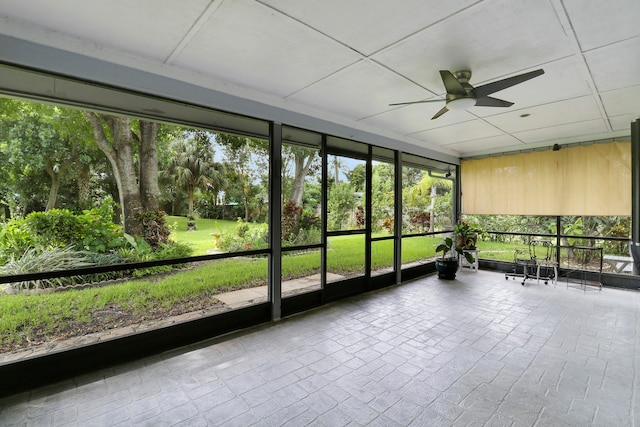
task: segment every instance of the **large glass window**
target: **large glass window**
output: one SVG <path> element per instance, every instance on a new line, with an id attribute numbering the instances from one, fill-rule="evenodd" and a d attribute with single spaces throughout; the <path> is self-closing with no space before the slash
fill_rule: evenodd
<path id="1" fill-rule="evenodd" d="M 402 186 L 403 190 L 402 199 L 403 212 L 402 225 L 403 234 L 414 234 L 444 231 L 452 228 L 453 208 L 452 209 L 453 180 L 440 175 L 432 174 L 427 170 L 405 165 L 403 167 Z"/>
<path id="2" fill-rule="evenodd" d="M 284 297 L 319 289 L 321 285 L 322 201 L 322 176 L 320 150 L 321 146 L 321 135 L 288 127 L 283 127 L 282 164 L 282 210 L 281 235 L 283 251 L 282 262 L 282 293 Z"/>
<path id="3" fill-rule="evenodd" d="M 395 168 L 393 160 L 393 154 L 390 150 L 374 149 L 374 155 L 387 155 L 380 160 L 373 160 L 371 182 L 372 190 L 371 201 L 372 211 L 371 276 L 394 272 L 394 262 L 395 248 L 394 244 L 395 228 Z"/>
<path id="4" fill-rule="evenodd" d="M 118 336 L 117 328 L 129 331 L 165 325 L 167 319 L 186 319 L 204 313 L 208 315 L 268 301 L 268 278 L 269 144 L 267 139 L 131 116 L 0 98 L 0 262 L 0 275 L 6 283 L 0 285 L 0 337 L 0 352 L 29 349 L 55 341 L 110 331 L 109 336 Z M 11 280 L 12 275 L 83 269 L 83 273 L 57 277 L 30 277 Z M 210 256 L 195 263 L 188 261 L 191 256 Z M 242 256 L 230 257 L 233 252 L 242 252 Z"/>

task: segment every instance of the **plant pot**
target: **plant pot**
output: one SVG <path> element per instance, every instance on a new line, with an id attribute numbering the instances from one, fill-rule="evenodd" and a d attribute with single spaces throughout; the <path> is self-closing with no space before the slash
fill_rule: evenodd
<path id="1" fill-rule="evenodd" d="M 444 259 L 440 258 L 436 260 L 436 269 L 438 272 L 438 277 L 441 279 L 451 280 L 455 279 L 456 273 L 459 267 L 459 263 L 457 258 L 452 258 Z"/>
<path id="2" fill-rule="evenodd" d="M 457 243 L 457 247 L 464 249 L 475 249 L 477 243 L 478 235 L 479 234 L 475 233 L 474 234 L 470 234 L 465 236 L 458 236 Z"/>

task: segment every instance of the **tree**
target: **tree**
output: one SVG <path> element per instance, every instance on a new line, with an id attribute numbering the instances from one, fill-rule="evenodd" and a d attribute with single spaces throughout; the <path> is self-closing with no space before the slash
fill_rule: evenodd
<path id="1" fill-rule="evenodd" d="M 132 124 L 132 119 L 125 117 L 93 112 L 84 112 L 91 125 L 96 143 L 103 152 L 109 161 L 117 184 L 122 213 L 122 219 L 125 232 L 138 236 L 144 236 L 143 216 L 146 211 L 157 211 L 159 207 L 158 171 L 157 149 L 158 123 L 137 120 L 137 134 Z M 135 165 L 135 143 L 137 143 L 140 169 L 139 180 Z"/>
<path id="2" fill-rule="evenodd" d="M 61 184 L 68 177 L 72 165 L 76 164 L 80 153 L 86 146 L 86 129 L 77 126 L 69 116 L 79 116 L 76 111 L 55 106 L 2 98 L 0 105 L 1 138 L 5 141 L 2 150 L 6 163 L 11 166 L 14 185 L 22 178 L 29 183 L 22 188 L 33 195 L 33 190 L 38 188 L 34 183 L 40 172 L 44 172 L 49 182 L 48 195 L 43 209 L 49 210 L 55 207 Z"/>
<path id="3" fill-rule="evenodd" d="M 227 167 L 233 172 L 233 176 L 229 177 L 226 181 L 226 196 L 234 196 L 238 197 L 244 208 L 244 220 L 248 222 L 251 216 L 251 203 L 253 196 L 260 192 L 253 183 L 259 179 L 258 171 L 255 166 L 258 159 L 253 157 L 268 158 L 268 142 L 237 135 L 225 134 L 216 134 L 216 141 L 222 145 L 225 156 L 225 162 Z"/>
<path id="4" fill-rule="evenodd" d="M 283 146 L 284 161 L 285 165 L 290 162 L 292 163 L 294 168 L 293 173 L 293 179 L 289 195 L 286 199 L 294 202 L 296 206 L 302 206 L 305 180 L 314 165 L 318 167 L 320 158 L 317 153 L 316 149 L 295 146 L 289 145 Z M 286 177 L 286 166 L 283 166 L 283 173 Z"/>
<path id="5" fill-rule="evenodd" d="M 355 206 L 354 189 L 350 184 L 339 182 L 330 189 L 328 196 L 328 223 L 331 230 L 340 230 L 345 228 L 350 214 Z"/>
<path id="6" fill-rule="evenodd" d="M 203 144 L 192 138 L 193 139 L 183 139 L 174 141 L 170 147 L 172 155 L 168 168 L 164 171 L 170 178 L 174 182 L 176 186 L 187 191 L 188 212 L 188 216 L 192 216 L 194 211 L 195 190 L 200 187 L 203 188 L 212 182 L 211 176 L 217 172 L 214 168 L 213 157 L 213 153 L 209 144 Z"/>

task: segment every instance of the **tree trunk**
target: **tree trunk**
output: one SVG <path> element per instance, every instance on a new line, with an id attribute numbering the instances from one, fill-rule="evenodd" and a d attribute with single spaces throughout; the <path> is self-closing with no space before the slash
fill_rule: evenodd
<path id="1" fill-rule="evenodd" d="M 60 178 L 58 173 L 55 172 L 50 175 L 51 179 L 51 183 L 49 195 L 46 207 L 45 206 L 45 211 L 49 211 L 55 207 L 58 192 L 60 184 Z"/>
<path id="2" fill-rule="evenodd" d="M 157 140 L 158 127 L 157 123 L 140 120 L 139 160 L 140 192 L 141 201 L 143 208 L 147 211 L 157 212 L 159 209 L 159 204 L 158 165 Z"/>
<path id="3" fill-rule="evenodd" d="M 128 118 L 103 115 L 88 112 L 84 113 L 91 123 L 96 141 L 99 147 L 105 154 L 111 165 L 117 185 L 122 212 L 122 220 L 125 232 L 137 236 L 143 236 L 142 215 L 143 209 L 138 186 L 134 161 L 134 152 L 130 122 Z M 113 141 L 109 141 L 104 131 L 102 120 L 108 125 L 111 131 Z"/>
<path id="4" fill-rule="evenodd" d="M 78 191 L 78 204 L 81 210 L 91 209 L 91 198 L 90 175 L 90 169 L 86 168 L 81 165 L 78 169 L 77 173 L 78 175 L 77 179 Z"/>
<path id="5" fill-rule="evenodd" d="M 0 206 L 2 206 L 4 211 L 4 216 L 5 220 L 7 220 L 11 219 L 11 213 L 10 206 L 7 204 L 1 203 L 0 201 Z"/>
<path id="6" fill-rule="evenodd" d="M 59 191 L 61 179 L 71 165 L 77 158 L 77 144 L 72 142 L 72 147 L 71 156 L 63 161 L 62 164 L 52 164 L 52 159 L 48 157 L 45 160 L 45 168 L 47 173 L 51 179 L 51 184 L 49 196 L 45 210 L 48 211 L 54 208 L 57 199 L 57 195 Z"/>
<path id="7" fill-rule="evenodd" d="M 435 216 L 435 211 L 434 213 L 435 205 L 435 200 L 437 196 L 437 187 L 434 182 L 431 187 L 430 200 L 430 206 L 429 210 L 430 214 L 429 225 L 429 232 L 434 232 Z"/>
<path id="8" fill-rule="evenodd" d="M 294 160 L 295 164 L 294 179 L 289 200 L 292 200 L 296 206 L 302 206 L 302 201 L 304 190 L 304 181 L 313 161 L 314 154 L 306 155 L 303 153 L 296 153 Z"/>
<path id="9" fill-rule="evenodd" d="M 189 184 L 188 187 L 188 217 L 192 217 L 193 213 L 194 199 L 194 189 L 193 185 Z"/>

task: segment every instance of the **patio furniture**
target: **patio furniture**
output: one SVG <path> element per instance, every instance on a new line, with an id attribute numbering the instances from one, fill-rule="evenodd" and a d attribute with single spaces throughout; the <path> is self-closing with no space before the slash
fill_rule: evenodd
<path id="1" fill-rule="evenodd" d="M 507 281 L 510 276 L 515 280 L 516 276 L 523 279 L 521 284 L 524 286 L 527 279 L 535 277 L 536 263 L 534 259 L 532 259 L 530 250 L 528 251 L 518 249 L 514 249 L 514 255 L 513 272 L 504 274 Z"/>
<path id="2" fill-rule="evenodd" d="M 558 274 L 558 263 L 556 259 L 556 249 L 552 242 L 548 240 L 538 240 L 532 242 L 534 255 L 533 256 L 536 262 L 536 278 L 538 281 L 542 279 L 546 285 L 551 280 L 555 287 Z"/>
<path id="3" fill-rule="evenodd" d="M 466 258 L 463 254 L 459 254 L 459 262 L 460 268 L 467 268 L 472 271 L 477 272 L 479 267 L 479 256 L 478 258 L 479 249 L 465 249 L 462 251 L 470 253 L 474 256 L 474 263 L 469 263 Z"/>
<path id="4" fill-rule="evenodd" d="M 604 255 L 603 259 L 604 263 L 610 266 L 614 273 L 632 273 L 632 266 L 633 258 L 624 256 Z"/>
<path id="5" fill-rule="evenodd" d="M 580 289 L 586 292 L 589 289 L 595 289 L 602 290 L 602 285 L 603 251 L 603 247 L 577 246 L 561 246 L 560 248 L 567 250 L 567 269 L 565 273 L 566 284 L 567 288 L 572 287 Z"/>
<path id="6" fill-rule="evenodd" d="M 527 279 L 543 280 L 546 286 L 551 279 L 555 285 L 558 273 L 557 269 L 558 265 L 555 259 L 555 247 L 549 240 L 534 240 L 529 243 L 528 251 L 517 249 L 514 250 L 514 259 L 513 272 L 505 274 L 505 279 L 520 277 L 523 279 L 521 284 L 524 286 Z"/>

